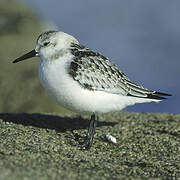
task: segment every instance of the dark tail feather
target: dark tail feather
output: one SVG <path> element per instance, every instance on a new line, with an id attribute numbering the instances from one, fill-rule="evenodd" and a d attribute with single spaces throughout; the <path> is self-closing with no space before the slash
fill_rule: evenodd
<path id="1" fill-rule="evenodd" d="M 173 96 L 170 94 L 158 92 L 156 92 L 152 94 L 148 94 L 147 98 L 151 99 L 155 99 L 160 100 L 166 99 L 168 98 L 162 97 L 160 96 Z"/>
<path id="2" fill-rule="evenodd" d="M 156 95 L 163 96 L 173 96 L 170 94 L 158 92 L 153 93 Z"/>

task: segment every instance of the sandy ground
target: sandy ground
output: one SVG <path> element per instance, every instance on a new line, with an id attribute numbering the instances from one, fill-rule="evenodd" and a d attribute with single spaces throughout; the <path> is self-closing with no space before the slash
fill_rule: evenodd
<path id="1" fill-rule="evenodd" d="M 152 178 L 175 179 L 180 178 L 180 115 L 163 114 L 129 113 L 122 112 L 104 115 L 101 115 L 96 132 L 93 147 L 88 151 L 82 151 L 78 146 L 78 136 L 85 136 L 86 131 L 89 121 L 87 118 L 78 117 L 69 114 L 65 116 L 58 115 L 44 114 L 0 114 L 0 179 L 5 180 L 12 179 L 16 180 L 27 179 L 81 179 L 127 179 Z M 102 141 L 101 135 L 109 133 L 117 138 L 117 145 Z"/>

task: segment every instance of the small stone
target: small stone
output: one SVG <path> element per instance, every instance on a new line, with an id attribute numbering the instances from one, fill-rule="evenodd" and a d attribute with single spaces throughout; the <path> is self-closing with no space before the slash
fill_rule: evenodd
<path id="1" fill-rule="evenodd" d="M 111 143 L 116 144 L 117 142 L 116 138 L 109 134 L 104 134 L 103 136 L 102 134 L 102 139 Z"/>

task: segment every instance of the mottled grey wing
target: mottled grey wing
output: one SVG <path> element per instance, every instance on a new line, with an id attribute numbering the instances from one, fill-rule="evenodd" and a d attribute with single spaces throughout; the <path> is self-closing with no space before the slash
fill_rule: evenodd
<path id="1" fill-rule="evenodd" d="M 81 86 L 90 90 L 94 90 L 103 91 L 110 93 L 118 94 L 123 95 L 129 95 L 131 96 L 148 98 L 157 99 L 157 92 L 146 89 L 143 87 L 129 80 L 129 78 L 121 71 L 120 71 L 116 65 L 109 61 L 109 59 L 100 54 L 95 52 L 84 46 L 77 44 L 72 44 L 71 49 L 71 51 L 74 56 L 74 58 L 70 66 L 70 73 L 74 79 L 74 80 L 78 81 Z M 162 93 L 165 95 L 167 94 Z"/>

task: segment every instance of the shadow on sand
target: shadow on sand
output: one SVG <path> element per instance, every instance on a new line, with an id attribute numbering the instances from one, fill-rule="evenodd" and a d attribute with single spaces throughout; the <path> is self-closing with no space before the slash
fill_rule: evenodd
<path id="1" fill-rule="evenodd" d="M 41 128 L 50 129 L 55 130 L 59 132 L 64 132 L 67 130 L 72 130 L 87 129 L 87 128 L 89 124 L 89 119 L 85 119 L 81 117 L 62 117 L 55 115 L 50 115 L 35 113 L 32 114 L 28 113 L 1 113 L 0 115 L 0 119 L 1 119 L 5 122 L 20 124 L 26 126 L 31 126 Z M 97 125 L 97 127 L 106 126 L 113 126 L 119 123 L 117 122 L 111 122 L 99 121 Z"/>

